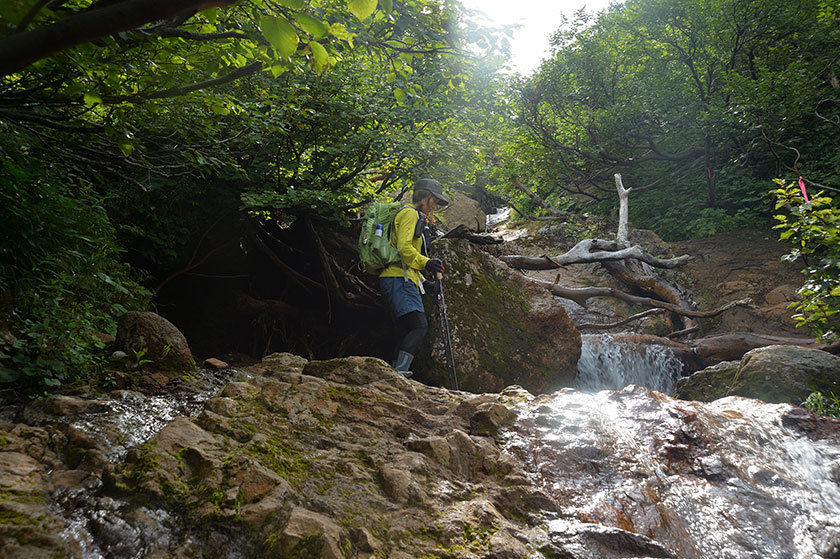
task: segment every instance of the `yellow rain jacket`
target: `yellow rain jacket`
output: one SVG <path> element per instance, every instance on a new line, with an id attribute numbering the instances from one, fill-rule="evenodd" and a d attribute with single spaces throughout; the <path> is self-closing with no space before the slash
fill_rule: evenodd
<path id="1" fill-rule="evenodd" d="M 391 243 L 398 250 L 406 267 L 405 272 L 407 278 L 420 288 L 421 277 L 419 271 L 424 269 L 429 258 L 421 254 L 423 237 L 414 237 L 418 219 L 418 212 L 414 206 L 410 204 L 399 212 L 395 218 L 395 229 L 391 236 Z M 381 273 L 379 277 L 404 277 L 404 271 L 400 263 L 386 267 Z"/>

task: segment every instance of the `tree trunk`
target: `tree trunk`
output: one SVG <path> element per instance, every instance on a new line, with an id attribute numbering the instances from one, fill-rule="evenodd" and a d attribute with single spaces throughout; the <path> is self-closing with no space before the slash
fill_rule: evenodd
<path id="1" fill-rule="evenodd" d="M 629 195 L 633 188 L 625 189 L 620 174 L 616 173 L 614 176 L 618 193 L 620 205 L 619 212 L 619 221 L 616 240 L 620 243 L 622 243 L 626 246 L 629 246 L 629 220 L 628 216 L 629 210 Z"/>
<path id="2" fill-rule="evenodd" d="M 555 217 L 562 218 L 566 217 L 565 213 L 556 209 L 551 206 L 544 200 L 517 179 L 513 179 L 513 183 L 516 188 L 525 194 L 539 206 L 546 210 L 550 214 Z"/>

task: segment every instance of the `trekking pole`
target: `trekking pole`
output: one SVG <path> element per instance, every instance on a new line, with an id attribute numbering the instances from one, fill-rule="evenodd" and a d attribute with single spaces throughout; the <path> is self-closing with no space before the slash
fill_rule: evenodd
<path id="1" fill-rule="evenodd" d="M 455 365 L 454 353 L 452 346 L 451 336 L 443 291 L 442 276 L 442 272 L 436 275 L 440 291 L 438 295 L 441 318 L 445 347 L 447 355 L 447 363 L 450 374 L 450 382 L 454 382 L 454 386 L 456 390 L 460 390 Z"/>

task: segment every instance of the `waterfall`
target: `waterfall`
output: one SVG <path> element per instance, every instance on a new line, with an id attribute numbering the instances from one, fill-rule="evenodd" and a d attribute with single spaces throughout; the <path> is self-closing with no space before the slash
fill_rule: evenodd
<path id="1" fill-rule="evenodd" d="M 575 387 L 579 390 L 587 392 L 596 392 L 602 390 L 617 390 L 631 384 L 641 385 L 656 391 L 673 395 L 676 383 L 682 372 L 683 364 L 675 355 L 671 348 L 662 345 L 642 344 L 630 344 L 617 340 L 610 334 L 582 335 L 582 352 L 579 361 Z"/>

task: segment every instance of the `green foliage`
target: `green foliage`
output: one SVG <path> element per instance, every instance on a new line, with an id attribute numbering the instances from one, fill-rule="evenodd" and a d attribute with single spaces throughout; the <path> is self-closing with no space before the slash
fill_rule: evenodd
<path id="1" fill-rule="evenodd" d="M 598 15 L 577 14 L 553 35 L 554 53 L 531 78 L 516 83 L 514 132 L 504 155 L 508 171 L 542 196 L 558 187 L 605 214 L 615 214 L 617 203 L 612 174 L 621 172 L 625 187 L 632 187 L 630 218 L 636 226 L 655 229 L 666 240 L 714 234 L 769 220 L 771 207 L 766 195 L 766 184 L 783 165 L 836 187 L 840 169 L 836 147 L 840 141 L 834 90 L 838 70 L 834 54 L 840 44 L 840 27 L 826 14 L 829 6 L 819 0 L 801 2 L 721 0 L 629 0 Z"/>
<path id="2" fill-rule="evenodd" d="M 14 157 L 7 155 L 6 146 L 0 143 L 0 204 L 4 209 L 4 219 L 0 224 L 0 236 L 5 240 L 0 252 L 0 289 L 3 293 L 0 303 L 0 383 L 14 382 L 34 388 L 56 386 L 83 377 L 97 370 L 99 352 L 104 346 L 96 333 L 115 334 L 116 318 L 129 308 L 142 304 L 147 294 L 132 281 L 128 270 L 119 260 L 119 250 L 114 242 L 112 228 L 97 198 L 77 175 L 58 176 L 49 165 L 40 166 L 22 156 Z"/>
<path id="3" fill-rule="evenodd" d="M 827 417 L 840 418 L 840 398 L 831 391 L 826 395 L 819 392 L 813 392 L 808 397 L 801 405 L 809 410 Z"/>
<path id="4" fill-rule="evenodd" d="M 809 203 L 805 201 L 798 186 L 776 179 L 779 188 L 772 192 L 776 197 L 776 210 L 786 211 L 775 216 L 780 223 L 774 227 L 781 230 L 780 238 L 790 242 L 795 246 L 785 259 L 792 262 L 801 259 L 806 266 L 801 272 L 808 278 L 798 292 L 802 300 L 791 304 L 800 313 L 794 316 L 799 326 L 806 325 L 821 339 L 835 337 L 840 326 L 840 210 L 834 204 L 832 198 L 824 196 L 822 192 L 812 193 Z"/>
<path id="5" fill-rule="evenodd" d="M 0 79 L 0 203 L 9 209 L 0 246 L 0 382 L 16 381 L 38 387 L 67 382 L 99 369 L 101 343 L 94 332 L 114 333 L 114 319 L 127 308 L 141 308 L 151 294 L 137 285 L 122 260 L 128 258 L 143 269 L 148 286 L 156 290 L 178 272 L 227 246 L 245 253 L 248 243 L 238 243 L 242 220 L 267 220 L 283 227 L 310 215 L 347 223 L 352 211 L 413 182 L 451 154 L 438 144 L 476 93 L 465 85 L 476 58 L 499 47 L 499 34 L 480 28 L 457 4 L 426 0 L 389 1 L 249 0 L 200 11 L 185 19 L 155 21 L 64 49 Z M 26 28 L 43 30 L 66 17 L 86 17 L 90 1 L 42 5 Z M 0 49 L 12 39 L 33 3 L 15 0 L 0 7 Z"/>

